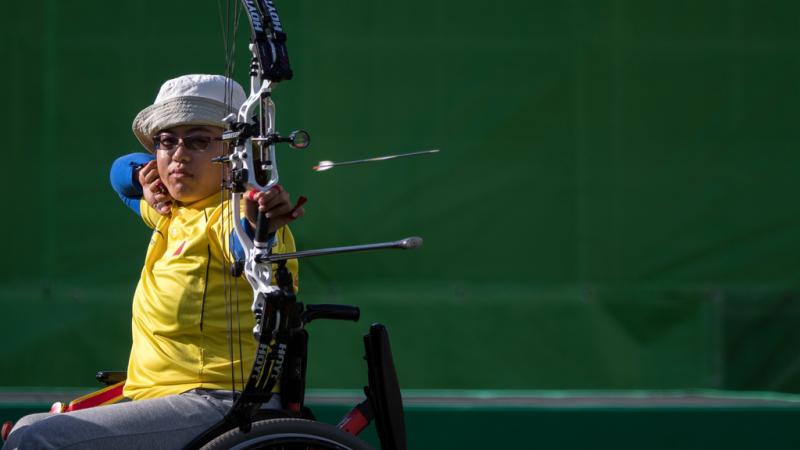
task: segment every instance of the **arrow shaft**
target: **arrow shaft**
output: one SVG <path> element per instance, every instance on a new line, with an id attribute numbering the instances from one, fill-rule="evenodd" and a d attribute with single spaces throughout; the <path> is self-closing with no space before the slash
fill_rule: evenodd
<path id="1" fill-rule="evenodd" d="M 402 154 L 391 155 L 357 160 L 338 162 L 333 162 L 331 166 L 336 166 L 357 164 L 380 161 L 394 159 L 404 157 L 435 153 L 439 152 L 439 149 L 434 149 L 432 150 L 427 150 L 421 151 Z"/>

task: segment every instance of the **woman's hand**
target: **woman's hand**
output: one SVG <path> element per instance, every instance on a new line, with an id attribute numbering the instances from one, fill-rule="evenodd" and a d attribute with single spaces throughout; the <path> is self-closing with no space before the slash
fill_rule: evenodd
<path id="1" fill-rule="evenodd" d="M 157 168 L 156 161 L 154 160 L 147 163 L 138 170 L 138 179 L 142 187 L 144 197 L 148 204 L 161 215 L 167 215 L 170 213 L 173 200 L 163 183 L 160 179 Z"/>
<path id="2" fill-rule="evenodd" d="M 277 185 L 265 192 L 257 191 L 253 190 L 244 195 L 246 202 L 246 215 L 251 225 L 255 228 L 257 223 L 257 217 L 258 213 L 266 213 L 268 220 L 268 233 L 275 233 L 278 229 L 305 214 L 302 205 L 305 201 L 305 197 L 300 197 L 297 205 L 293 207 L 288 192 L 284 191 L 280 185 Z"/>

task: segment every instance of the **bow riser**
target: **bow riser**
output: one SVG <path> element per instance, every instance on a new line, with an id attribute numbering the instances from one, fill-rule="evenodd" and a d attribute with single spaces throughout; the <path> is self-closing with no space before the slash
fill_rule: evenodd
<path id="1" fill-rule="evenodd" d="M 230 124 L 232 129 L 240 131 L 234 140 L 236 144 L 229 158 L 231 165 L 231 175 L 234 186 L 232 194 L 232 212 L 241 211 L 241 192 L 250 190 L 267 191 L 279 183 L 279 174 L 276 157 L 275 146 L 271 138 L 275 133 L 275 106 L 271 96 L 271 81 L 261 81 L 260 70 L 252 70 L 251 75 L 251 86 L 250 95 L 240 108 L 235 123 Z M 261 242 L 251 239 L 244 229 L 240 221 L 234 220 L 234 232 L 241 243 L 245 253 L 244 272 L 246 279 L 253 288 L 253 302 L 251 309 L 256 316 L 263 314 L 265 306 L 264 300 L 268 294 L 277 288 L 270 285 L 272 278 L 272 265 L 259 263 L 259 259 L 269 254 L 270 248 L 267 242 Z M 258 341 L 262 331 L 258 319 L 252 332 Z M 257 45 L 251 44 L 250 48 L 255 58 Z"/>

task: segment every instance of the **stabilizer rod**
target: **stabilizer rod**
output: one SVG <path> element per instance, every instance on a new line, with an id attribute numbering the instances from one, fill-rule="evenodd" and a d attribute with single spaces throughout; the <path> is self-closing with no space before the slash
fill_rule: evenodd
<path id="1" fill-rule="evenodd" d="M 395 241 L 369 244 L 319 249 L 299 251 L 292 253 L 274 254 L 259 256 L 255 257 L 258 263 L 283 261 L 291 259 L 353 252 L 366 251 L 385 249 L 414 249 L 422 246 L 423 241 L 421 237 L 414 236 Z"/>

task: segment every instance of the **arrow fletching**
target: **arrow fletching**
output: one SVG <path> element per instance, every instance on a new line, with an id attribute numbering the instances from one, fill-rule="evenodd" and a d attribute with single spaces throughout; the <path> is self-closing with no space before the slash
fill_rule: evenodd
<path id="1" fill-rule="evenodd" d="M 318 165 L 314 166 L 313 165 L 313 170 L 320 172 L 332 169 L 335 165 L 335 163 L 331 161 L 320 161 Z"/>

